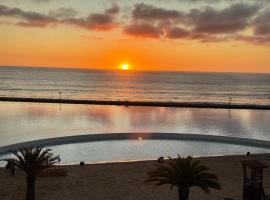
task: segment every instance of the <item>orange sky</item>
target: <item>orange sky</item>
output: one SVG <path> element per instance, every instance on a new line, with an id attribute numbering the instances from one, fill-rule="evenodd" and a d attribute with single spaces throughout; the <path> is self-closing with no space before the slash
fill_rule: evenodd
<path id="1" fill-rule="evenodd" d="M 109 14 L 110 5 L 116 7 L 116 4 L 108 4 L 93 11 L 89 8 L 89 13 L 100 13 L 106 16 L 112 16 L 117 15 L 114 24 L 97 25 L 87 24 L 87 28 L 79 26 L 85 26 L 85 21 L 72 24 L 63 20 L 59 23 L 60 19 L 48 18 L 46 13 L 50 10 L 46 4 L 50 5 L 50 1 L 42 3 L 34 3 L 25 8 L 20 4 L 15 3 L 11 4 L 4 0 L 2 11 L 0 5 L 0 30 L 1 34 L 0 41 L 0 66 L 27 66 L 50 67 L 62 67 L 108 69 L 117 69 L 121 63 L 129 63 L 134 70 L 213 71 L 246 72 L 265 72 L 270 73 L 270 46 L 267 40 L 270 35 L 264 35 L 266 42 L 253 42 L 258 40 L 253 32 L 255 25 L 251 25 L 233 32 L 219 33 L 205 32 L 202 34 L 207 35 L 208 40 L 198 39 L 194 39 L 194 35 L 199 33 L 194 31 L 187 36 L 179 37 L 177 39 L 169 37 L 169 29 L 166 25 L 161 31 L 168 31 L 159 35 L 149 35 L 149 33 L 155 34 L 150 27 L 136 27 L 135 31 L 131 32 L 126 27 L 133 23 L 136 25 L 143 22 L 133 19 L 135 15 L 128 20 L 123 22 L 123 15 L 131 15 L 137 2 L 130 5 L 130 10 L 126 9 L 124 14 L 121 14 L 121 8 L 125 6 L 119 1 L 117 6 L 119 11 Z M 154 22 L 159 29 L 162 18 L 174 17 L 173 12 L 169 12 L 171 8 L 166 8 L 156 3 L 147 9 L 156 9 L 165 17 L 155 16 Z M 219 14 L 223 19 L 231 5 L 222 5 L 226 7 L 215 8 Z M 17 7 L 26 13 L 21 17 L 15 16 L 10 10 Z M 38 13 L 42 13 L 42 18 L 38 15 L 36 21 L 25 15 L 30 11 Z M 261 13 L 257 10 L 253 17 L 254 18 Z M 190 33 L 193 27 L 188 27 L 187 29 Z M 82 19 L 83 13 L 81 16 L 73 19 Z M 18 25 L 21 21 L 27 25 Z M 39 11 L 37 10 L 43 6 L 44 10 Z M 182 12 L 187 12 L 188 8 Z M 36 23 L 40 23 L 36 28 Z M 240 35 L 242 36 L 236 39 L 236 37 Z M 215 39 L 219 37 L 224 39 Z"/>

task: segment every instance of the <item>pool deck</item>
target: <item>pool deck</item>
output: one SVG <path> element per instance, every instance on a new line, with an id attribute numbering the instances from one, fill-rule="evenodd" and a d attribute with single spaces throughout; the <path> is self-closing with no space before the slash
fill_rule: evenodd
<path id="1" fill-rule="evenodd" d="M 41 177 L 37 179 L 36 186 L 36 200 L 43 200 L 47 199 L 56 200 L 76 200 L 80 199 L 84 200 L 88 199 L 95 200 L 136 200 L 140 199 L 149 200 L 168 200 L 177 199 L 176 190 L 170 191 L 169 186 L 154 187 L 153 185 L 147 185 L 143 184 L 149 170 L 153 169 L 154 165 L 157 161 L 139 161 L 137 162 L 116 163 L 98 164 L 93 164 L 82 167 L 78 165 L 65 166 L 68 171 L 67 177 Z M 209 157 L 199 158 L 203 163 L 211 168 L 211 171 L 218 175 L 223 190 L 212 190 L 209 195 L 204 193 L 197 188 L 192 188 L 190 196 L 190 200 L 223 200 L 224 197 L 231 197 L 240 200 L 242 195 L 242 188 L 243 176 L 242 167 L 240 161 L 247 158 L 247 156 L 225 156 L 221 157 Z M 11 177 L 4 169 L 0 169 L 0 194 L 1 200 L 23 200 L 25 196 L 25 177 L 22 171 L 16 171 L 15 177 Z M 264 170 L 264 186 L 265 192 L 270 192 L 270 168 Z M 270 156 L 265 154 L 263 155 L 252 155 L 249 158 L 263 161 L 266 165 L 270 166 Z"/>

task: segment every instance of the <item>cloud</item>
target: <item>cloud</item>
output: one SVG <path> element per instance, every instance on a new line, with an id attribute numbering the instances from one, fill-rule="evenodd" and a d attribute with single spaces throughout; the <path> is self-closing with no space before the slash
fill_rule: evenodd
<path id="1" fill-rule="evenodd" d="M 188 15 L 191 23 L 194 23 L 194 31 L 204 33 L 208 33 L 212 34 L 217 33 L 230 33 L 239 31 L 245 29 L 249 24 L 251 17 L 258 11 L 259 7 L 256 5 L 251 5 L 240 3 L 231 6 L 220 11 L 216 10 L 212 7 L 208 7 L 204 10 L 193 9 Z"/>
<path id="2" fill-rule="evenodd" d="M 26 12 L 18 8 L 10 8 L 6 6 L 0 5 L 0 16 L 11 17 L 17 18 L 26 21 L 21 21 L 16 24 L 19 25 L 26 26 L 41 27 L 45 27 L 51 24 L 57 23 L 58 21 L 56 18 L 52 17 L 46 15 L 31 11 L 28 11 Z"/>
<path id="3" fill-rule="evenodd" d="M 202 7 L 199 9 L 191 9 L 190 11 L 182 12 L 175 10 L 170 10 L 143 3 L 137 4 L 136 3 L 132 11 L 132 17 L 128 26 L 124 26 L 124 33 L 136 37 L 156 38 L 181 39 L 198 40 L 202 42 L 219 42 L 231 40 L 249 41 L 249 42 L 258 44 L 269 43 L 269 37 L 264 36 L 256 37 L 256 34 L 261 35 L 270 34 L 270 10 L 261 14 L 262 6 L 250 0 L 251 4 L 245 3 L 237 3 L 231 4 L 223 9 L 218 9 L 211 6 Z M 254 29 L 254 33 L 249 33 L 250 36 L 237 34 L 253 27 Z M 267 0 L 263 0 L 260 2 L 264 2 Z"/>
<path id="4" fill-rule="evenodd" d="M 124 28 L 124 33 L 125 33 L 132 36 L 139 37 L 155 38 L 159 38 L 163 35 L 163 31 L 149 24 L 143 23 L 141 24 L 132 24 L 125 27 Z"/>
<path id="5" fill-rule="evenodd" d="M 71 8 L 63 8 L 65 7 L 57 9 L 56 9 L 49 12 L 49 16 L 56 18 L 69 18 L 76 17 L 78 13 L 79 12 Z"/>
<path id="6" fill-rule="evenodd" d="M 139 3 L 134 5 L 132 12 L 132 18 L 130 24 L 124 27 L 124 33 L 136 37 L 159 38 L 169 37 L 170 38 L 180 38 L 182 34 L 186 34 L 186 31 L 182 30 L 180 34 L 180 28 L 172 27 L 184 18 L 184 13 L 176 10 L 172 10 L 156 7 L 155 6 L 143 3 Z"/>
<path id="7" fill-rule="evenodd" d="M 121 28 L 123 33 L 130 36 L 144 38 L 154 38 L 159 39 L 164 38 L 174 40 L 197 40 L 203 42 L 217 42 L 231 40 L 236 40 L 248 42 L 256 44 L 270 44 L 270 5 L 258 3 L 255 2 L 266 2 L 270 0 L 262 0 L 258 1 L 252 0 L 248 0 L 243 3 L 239 3 L 240 0 L 235 1 L 231 0 L 218 0 L 221 1 L 226 1 L 225 8 L 219 8 L 212 6 L 203 6 L 196 4 L 196 9 L 181 11 L 174 9 L 167 9 L 144 3 L 135 4 L 126 16 L 127 10 L 121 10 L 117 3 L 113 3 L 110 7 L 99 13 L 93 13 L 84 17 L 78 17 L 79 12 L 71 8 L 59 8 L 44 14 L 32 11 L 25 11 L 19 8 L 12 8 L 4 5 L 0 5 L 0 17 L 5 17 L 18 19 L 16 25 L 26 27 L 34 27 L 43 28 L 48 26 L 53 27 L 57 25 L 69 25 L 78 27 L 89 30 L 105 31 L 109 31 L 116 28 Z M 124 13 L 126 15 L 121 15 L 120 11 Z M 204 1 L 202 0 L 190 0 L 193 1 Z M 211 0 L 207 0 L 208 4 Z"/>
<path id="8" fill-rule="evenodd" d="M 118 14 L 120 10 L 119 6 L 116 4 L 112 4 L 112 6 L 104 11 L 104 13 L 97 13 L 91 14 L 87 17 L 85 18 L 81 18 L 67 17 L 61 21 L 66 24 L 74 25 L 91 30 L 97 30 L 104 31 L 108 31 L 118 27 L 118 25 L 116 21 L 115 23 L 115 18 L 116 14 Z"/>
<path id="9" fill-rule="evenodd" d="M 17 25 L 27 27 L 38 27 L 42 28 L 52 25 L 64 24 L 65 25 L 73 25 L 77 26 L 91 30 L 110 30 L 117 27 L 117 25 L 114 21 L 114 16 L 116 12 L 116 6 L 112 7 L 101 14 L 97 13 L 91 14 L 87 17 L 75 18 L 78 12 L 73 9 L 69 8 L 62 8 L 50 11 L 48 15 L 35 12 L 31 11 L 24 11 L 18 8 L 10 8 L 4 5 L 0 5 L 0 17 L 10 17 L 22 20 L 15 24 Z M 109 12 L 111 14 L 106 14 Z"/>
<path id="10" fill-rule="evenodd" d="M 250 43 L 252 43 L 258 45 L 270 45 L 270 35 L 262 35 L 264 36 L 258 35 L 253 36 L 255 35 L 248 36 L 246 35 L 238 35 L 233 39 L 243 41 Z"/>
<path id="11" fill-rule="evenodd" d="M 118 26 L 115 22 L 114 24 L 114 19 L 112 16 L 105 14 L 92 14 L 85 18 L 68 18 L 62 21 L 66 24 L 74 25 L 91 30 L 91 29 L 96 30 L 110 30 L 115 28 Z"/>
<path id="12" fill-rule="evenodd" d="M 190 32 L 184 29 L 176 27 L 172 27 L 174 28 L 169 28 L 166 33 L 167 33 L 166 36 L 168 38 L 173 39 L 177 39 L 186 37 L 190 35 Z"/>
<path id="13" fill-rule="evenodd" d="M 115 3 L 113 3 L 112 6 L 105 11 L 105 14 L 110 15 L 114 15 L 118 13 L 119 13 L 120 9 L 120 7 Z"/>
<path id="14" fill-rule="evenodd" d="M 159 8 L 154 6 L 142 3 L 138 4 L 135 4 L 134 8 L 132 12 L 132 15 L 135 20 L 137 19 L 152 20 L 159 20 L 172 19 L 176 19 L 182 16 L 182 15 L 179 11 L 173 10 L 168 10 L 163 8 Z"/>
<path id="15" fill-rule="evenodd" d="M 253 24 L 254 28 L 254 31 L 256 35 L 263 35 L 270 34 L 270 10 L 269 10 L 265 12 L 260 15 L 255 19 Z"/>
<path id="16" fill-rule="evenodd" d="M 17 22 L 16 25 L 26 27 L 36 27 L 43 28 L 47 26 L 47 25 L 48 24 L 39 22 L 31 21 L 27 22 L 19 21 L 21 22 Z"/>

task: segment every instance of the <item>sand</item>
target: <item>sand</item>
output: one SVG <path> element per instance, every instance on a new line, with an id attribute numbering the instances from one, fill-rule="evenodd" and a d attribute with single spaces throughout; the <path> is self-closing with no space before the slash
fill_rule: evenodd
<path id="1" fill-rule="evenodd" d="M 153 185 L 147 185 L 143 184 L 149 170 L 153 169 L 155 161 L 141 161 L 139 162 L 115 163 L 84 165 L 83 167 L 77 165 L 64 166 L 68 169 L 68 177 L 41 177 L 37 178 L 36 187 L 36 200 L 43 200 L 110 200 L 170 200 L 177 199 L 177 195 L 176 190 L 170 190 L 169 186 L 154 187 Z M 204 164 L 211 168 L 211 171 L 217 174 L 223 190 L 212 190 L 210 194 L 206 194 L 197 188 L 191 188 L 190 200 L 214 200 L 218 199 L 223 200 L 224 197 L 231 197 L 239 200 L 242 199 L 242 188 L 243 174 L 240 161 L 247 156 L 226 156 L 222 157 L 211 157 L 199 158 Z M 4 169 L 0 169 L 0 200 L 20 200 L 25 198 L 25 174 L 17 169 L 15 177 L 11 177 Z M 266 192 L 270 192 L 270 169 L 264 169 L 264 187 Z M 270 155 L 254 155 L 252 158 L 263 161 L 266 165 L 270 166 Z"/>

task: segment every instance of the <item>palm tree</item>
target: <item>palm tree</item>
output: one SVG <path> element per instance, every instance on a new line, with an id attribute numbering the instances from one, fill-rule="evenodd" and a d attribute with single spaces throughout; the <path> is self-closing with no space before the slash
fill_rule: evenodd
<path id="1" fill-rule="evenodd" d="M 15 165 L 26 173 L 26 180 L 27 184 L 26 191 L 26 200 L 34 200 L 35 198 L 35 183 L 36 175 L 42 170 L 50 167 L 56 163 L 58 158 L 52 154 L 50 149 L 43 149 L 42 147 L 38 147 L 28 146 L 30 147 L 25 147 L 19 148 L 19 150 L 11 152 L 16 156 L 16 159 L 13 159 L 15 163 Z"/>
<path id="2" fill-rule="evenodd" d="M 213 174 L 208 172 L 209 168 L 203 165 L 201 165 L 199 160 L 195 161 L 192 160 L 192 157 L 189 156 L 186 158 L 178 156 L 177 158 L 171 158 L 171 156 L 166 164 L 157 164 L 157 168 L 149 173 L 148 176 L 149 176 L 145 183 L 156 182 L 156 186 L 167 184 L 171 185 L 171 189 L 174 187 L 178 187 L 179 200 L 188 200 L 189 194 L 189 189 L 194 186 L 200 187 L 204 191 L 209 194 L 210 188 L 221 189 L 217 176 Z"/>

